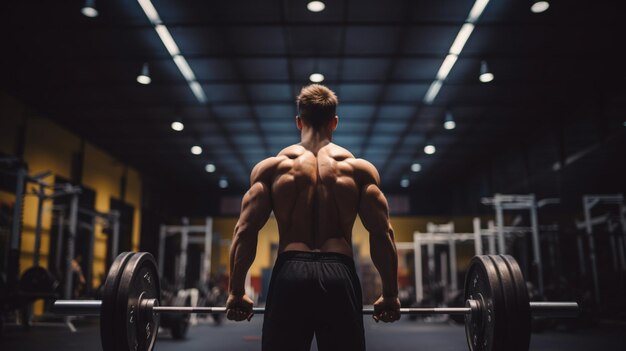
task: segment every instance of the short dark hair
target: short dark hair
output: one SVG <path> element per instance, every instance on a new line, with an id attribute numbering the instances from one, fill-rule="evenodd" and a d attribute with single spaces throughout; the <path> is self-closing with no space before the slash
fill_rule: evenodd
<path id="1" fill-rule="evenodd" d="M 338 104 L 338 99 L 334 92 L 327 87 L 319 84 L 312 84 L 302 88 L 300 93 L 296 99 L 298 114 L 306 123 L 315 129 L 317 129 L 328 124 L 336 115 L 336 108 Z"/>

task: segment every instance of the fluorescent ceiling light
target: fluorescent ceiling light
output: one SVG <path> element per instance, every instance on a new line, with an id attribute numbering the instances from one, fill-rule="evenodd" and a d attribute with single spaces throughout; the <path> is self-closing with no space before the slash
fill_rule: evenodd
<path id="1" fill-rule="evenodd" d="M 531 11 L 534 13 L 540 13 L 544 12 L 548 9 L 550 5 L 548 1 L 536 1 L 532 4 L 531 9 Z"/>
<path id="2" fill-rule="evenodd" d="M 442 86 L 442 81 L 440 80 L 435 80 L 430 86 L 424 98 L 424 102 L 427 104 L 431 104 L 434 100 Z"/>
<path id="3" fill-rule="evenodd" d="M 416 173 L 421 171 L 421 164 L 417 163 L 413 163 L 411 166 L 411 171 Z"/>
<path id="4" fill-rule="evenodd" d="M 444 60 L 437 74 L 437 79 L 442 81 L 446 79 L 450 71 L 454 65 L 458 58 L 458 56 L 454 54 L 448 54 Z"/>
<path id="5" fill-rule="evenodd" d="M 194 73 L 190 67 L 187 61 L 184 57 L 180 55 L 172 56 L 175 63 L 187 81 L 192 81 L 196 80 L 195 74 Z"/>
<path id="6" fill-rule="evenodd" d="M 448 53 L 455 55 L 459 55 L 464 47 L 475 27 L 472 23 L 465 23 L 461 28 L 454 41 Z"/>
<path id="7" fill-rule="evenodd" d="M 139 3 L 141 7 L 151 23 L 155 25 L 161 24 L 162 22 L 158 13 L 153 5 L 150 0 L 138 0 Z"/>
<path id="8" fill-rule="evenodd" d="M 310 1 L 307 5 L 307 9 L 312 12 L 320 12 L 324 10 L 325 8 L 325 4 L 321 1 Z"/>
<path id="9" fill-rule="evenodd" d="M 197 81 L 193 71 L 184 57 L 182 56 L 179 48 L 168 29 L 163 23 L 156 9 L 150 0 L 137 0 L 148 19 L 154 26 L 156 32 L 180 71 L 184 77 L 197 100 L 201 103 L 205 103 L 207 100 L 206 95 L 201 86 Z"/>
<path id="10" fill-rule="evenodd" d="M 180 51 L 177 45 L 166 26 L 161 24 L 157 24 L 159 25 L 155 25 L 155 29 L 161 40 L 165 46 L 169 54 L 174 57 L 180 54 Z"/>
<path id="11" fill-rule="evenodd" d="M 199 102 L 204 103 L 208 100 L 200 84 L 196 81 L 191 81 L 193 82 L 188 82 L 188 84 L 194 95 Z"/>
<path id="12" fill-rule="evenodd" d="M 212 173 L 216 171 L 216 166 L 213 164 L 210 163 L 205 166 L 205 171 L 209 173 Z"/>
<path id="13" fill-rule="evenodd" d="M 474 23 L 479 19 L 485 8 L 489 2 L 489 0 L 476 0 L 465 22 Z"/>
<path id="14" fill-rule="evenodd" d="M 202 154 L 202 148 L 199 146 L 195 145 L 191 147 L 191 153 L 195 155 L 199 155 Z"/>
<path id="15" fill-rule="evenodd" d="M 480 16 L 489 2 L 489 0 L 476 0 L 464 24 L 459 31 L 450 49 L 439 70 L 438 70 L 436 79 L 430 86 L 423 100 L 425 104 L 430 104 L 434 101 L 440 90 L 444 81 L 453 67 L 462 51 L 467 41 L 471 35 L 475 27 L 474 24 Z"/>
<path id="16" fill-rule="evenodd" d="M 318 83 L 324 81 L 325 78 L 323 74 L 319 73 L 312 73 L 309 78 L 311 82 Z"/>

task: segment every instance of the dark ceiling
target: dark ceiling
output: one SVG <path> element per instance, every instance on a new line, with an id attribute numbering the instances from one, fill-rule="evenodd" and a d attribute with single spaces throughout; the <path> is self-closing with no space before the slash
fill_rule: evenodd
<path id="1" fill-rule="evenodd" d="M 475 1 L 471 0 L 329 0 L 323 13 L 308 12 L 305 0 L 248 0 L 216 1 L 200 0 L 152 1 L 206 93 L 207 103 L 197 101 L 136 0 L 98 0 L 99 17 L 90 19 L 80 14 L 83 1 L 19 1 L 2 2 L 2 53 L 0 74 L 2 87 L 60 123 L 142 171 L 167 175 L 187 184 L 216 183 L 220 176 L 227 176 L 233 190 L 242 190 L 255 163 L 300 140 L 293 121 L 295 114 L 294 98 L 314 70 L 325 74 L 325 83 L 338 93 L 340 124 L 334 141 L 377 165 L 386 188 L 397 188 L 401 178 L 410 176 L 411 180 L 441 179 L 463 171 L 487 152 L 527 133 L 536 121 L 581 99 L 594 100 L 626 77 L 623 58 L 616 51 L 624 42 L 622 12 L 618 1 L 554 1 L 547 12 L 533 15 L 527 0 L 491 0 L 433 104 L 424 104 L 424 97 Z M 491 84 L 478 82 L 479 63 L 485 59 L 496 78 Z M 136 77 L 145 61 L 150 64 L 152 84 L 138 85 Z M 446 108 L 453 113 L 458 128 L 449 131 L 442 128 Z M 169 124 L 178 117 L 185 122 L 184 132 L 174 132 Z M 422 153 L 426 140 L 438 147 L 434 156 Z M 192 144 L 202 145 L 204 153 L 196 157 L 189 152 Z M 217 164 L 217 173 L 207 174 L 203 168 L 208 161 Z M 422 164 L 422 172 L 413 174 L 409 168 L 414 161 Z"/>

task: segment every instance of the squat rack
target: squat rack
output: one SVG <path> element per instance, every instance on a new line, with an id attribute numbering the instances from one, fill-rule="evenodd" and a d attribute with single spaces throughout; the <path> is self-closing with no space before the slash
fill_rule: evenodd
<path id="1" fill-rule="evenodd" d="M 454 233 L 454 222 L 438 225 L 431 223 L 427 224 L 428 233 L 414 232 L 413 242 L 400 242 L 396 243 L 397 249 L 406 250 L 413 250 L 415 256 L 414 263 L 415 289 L 415 296 L 416 302 L 420 303 L 424 298 L 424 292 L 422 258 L 421 247 L 427 245 L 428 265 L 429 271 L 434 271 L 435 267 L 435 244 L 443 244 L 449 246 L 450 253 L 448 257 L 448 264 L 450 268 L 451 284 L 451 290 L 458 290 L 457 263 L 456 242 L 463 241 L 473 241 L 476 255 L 483 255 L 482 237 L 487 237 L 490 244 L 489 252 L 493 254 L 495 250 L 495 244 L 493 239 L 494 231 L 481 229 L 481 223 L 480 218 L 473 218 L 473 227 L 474 231 L 471 233 Z"/>
<path id="2" fill-rule="evenodd" d="M 206 217 L 204 225 L 189 225 L 189 219 L 185 217 L 182 220 L 182 225 L 161 225 L 160 229 L 158 258 L 159 276 L 163 277 L 163 271 L 165 256 L 165 242 L 167 237 L 177 235 L 181 235 L 180 244 L 180 253 L 175 265 L 175 286 L 178 291 L 184 287 L 184 278 L 186 274 L 187 260 L 187 250 L 189 244 L 203 244 L 205 248 L 201 258 L 200 277 L 200 283 L 204 286 L 207 284 L 211 270 L 212 243 L 213 237 L 213 217 Z M 204 237 L 192 236 L 189 234 L 204 234 Z"/>
<path id="3" fill-rule="evenodd" d="M 594 207 L 601 204 L 617 206 L 619 221 L 621 225 L 622 229 L 623 240 L 617 248 L 618 251 L 621 255 L 621 264 L 624 265 L 624 250 L 626 250 L 626 206 L 624 202 L 624 196 L 621 194 L 591 195 L 584 195 L 582 199 L 584 221 L 575 223 L 579 229 L 585 229 L 585 234 L 587 238 L 589 250 L 589 257 L 594 288 L 594 295 L 596 303 L 599 305 L 601 300 L 597 264 L 595 241 L 593 230 L 594 225 L 604 223 L 609 221 L 609 214 L 593 218 L 591 212 Z M 582 239 L 579 235 L 578 240 L 578 247 L 581 273 L 586 275 L 586 268 L 583 248 Z M 615 250 L 614 246 L 611 250 Z"/>
<path id="4" fill-rule="evenodd" d="M 543 267 L 540 248 L 538 209 L 547 205 L 560 203 L 560 200 L 556 198 L 549 198 L 537 200 L 535 194 L 522 195 L 512 194 L 501 194 L 497 193 L 491 198 L 483 198 L 481 202 L 494 208 L 496 216 L 496 232 L 498 240 L 498 254 L 506 254 L 505 232 L 507 228 L 504 225 L 504 210 L 529 210 L 531 227 L 514 227 L 517 232 L 530 232 L 531 234 L 533 253 L 533 262 L 537 271 L 537 285 L 540 296 L 544 296 L 544 290 Z"/>
<path id="5" fill-rule="evenodd" d="M 78 208 L 78 213 L 91 217 L 91 222 L 78 222 L 79 226 L 89 231 L 89 235 L 88 254 L 85 261 L 88 263 L 88 268 L 85 273 L 86 287 L 86 293 L 89 295 L 92 291 L 92 276 L 93 278 L 92 264 L 94 256 L 95 234 L 96 225 L 99 223 L 111 229 L 111 248 L 110 262 L 106 265 L 109 266 L 118 254 L 119 248 L 120 224 L 120 214 L 118 210 L 111 210 L 108 212 L 104 212 L 83 208 Z"/>

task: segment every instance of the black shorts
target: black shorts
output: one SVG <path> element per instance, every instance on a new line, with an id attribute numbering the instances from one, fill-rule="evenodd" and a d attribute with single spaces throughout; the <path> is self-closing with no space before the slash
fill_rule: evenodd
<path id="1" fill-rule="evenodd" d="M 362 294 L 360 284 L 352 258 L 339 253 L 289 251 L 281 253 L 278 257 L 272 273 L 266 304 L 262 338 L 262 351 L 293 351 L 310 350 L 313 335 L 315 335 L 319 351 L 333 350 L 350 351 L 365 350 L 365 343 L 362 310 Z"/>

